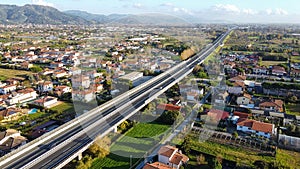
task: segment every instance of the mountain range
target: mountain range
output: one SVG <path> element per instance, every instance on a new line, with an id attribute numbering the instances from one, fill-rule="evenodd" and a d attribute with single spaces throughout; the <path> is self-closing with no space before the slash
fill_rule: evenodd
<path id="1" fill-rule="evenodd" d="M 33 5 L 15 6 L 17 5 L 0 5 L 0 24 L 24 24 L 28 23 L 35 24 L 76 24 L 80 25 L 85 24 L 107 24 L 111 23 L 126 24 L 130 24 L 167 25 L 190 24 L 191 18 L 181 18 L 165 14 L 156 13 L 140 14 L 113 14 L 109 15 L 93 14 L 83 11 L 75 10 L 64 11 L 64 12 L 52 7 L 47 6 Z"/>

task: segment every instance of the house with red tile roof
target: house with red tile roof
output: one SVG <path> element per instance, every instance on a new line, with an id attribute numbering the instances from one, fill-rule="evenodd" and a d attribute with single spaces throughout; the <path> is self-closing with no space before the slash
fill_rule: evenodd
<path id="1" fill-rule="evenodd" d="M 207 114 L 207 116 L 211 118 L 213 120 L 214 120 L 218 121 L 227 119 L 230 115 L 230 113 L 222 110 L 215 109 L 211 109 Z"/>
<path id="2" fill-rule="evenodd" d="M 178 106 L 171 104 L 159 104 L 157 107 L 157 109 L 171 111 L 180 111 L 181 107 L 182 106 Z"/>
<path id="3" fill-rule="evenodd" d="M 275 111 L 283 112 L 283 106 L 284 102 L 281 100 L 276 100 L 274 101 L 265 101 L 260 103 L 259 105 L 260 109 L 266 110 Z"/>
<path id="4" fill-rule="evenodd" d="M 161 147 L 159 151 L 158 152 L 158 161 L 167 165 L 171 167 L 172 168 L 179 169 L 182 165 L 187 163 L 189 160 L 189 158 L 185 155 L 181 153 L 178 148 L 170 146 L 171 145 L 168 145 Z"/>
<path id="5" fill-rule="evenodd" d="M 256 135 L 264 137 L 269 138 L 273 135 L 275 134 L 275 126 L 274 124 L 266 123 L 254 120 L 248 119 L 239 119 L 238 123 L 237 124 L 237 130 L 239 131 L 243 131 L 243 132 L 256 134 Z"/>

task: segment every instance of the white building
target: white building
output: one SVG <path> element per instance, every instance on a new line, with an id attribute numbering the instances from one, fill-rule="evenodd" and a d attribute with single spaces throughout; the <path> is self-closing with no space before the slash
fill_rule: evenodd
<path id="1" fill-rule="evenodd" d="M 9 97 L 6 101 L 7 104 L 10 105 L 14 105 L 18 103 L 22 103 L 27 102 L 33 100 L 37 98 L 37 94 L 35 90 L 31 88 L 28 88 L 17 92 L 16 95 L 12 96 Z"/>
<path id="2" fill-rule="evenodd" d="M 74 101 L 90 102 L 91 101 L 94 99 L 96 99 L 95 96 L 94 92 L 91 90 L 78 91 L 80 90 L 76 91 L 73 91 L 72 93 L 72 97 Z"/>
<path id="3" fill-rule="evenodd" d="M 53 91 L 53 87 L 54 89 L 53 84 L 53 83 L 49 81 L 44 81 L 46 82 L 41 82 L 38 84 L 38 88 L 39 92 L 46 92 Z"/>
<path id="4" fill-rule="evenodd" d="M 0 93 L 3 94 L 7 94 L 8 93 L 16 90 L 16 85 L 8 85 L 0 88 Z"/>
<path id="5" fill-rule="evenodd" d="M 49 108 L 50 107 L 53 105 L 54 105 L 58 102 L 57 98 L 49 96 L 42 98 L 34 101 L 33 104 L 43 107 Z"/>

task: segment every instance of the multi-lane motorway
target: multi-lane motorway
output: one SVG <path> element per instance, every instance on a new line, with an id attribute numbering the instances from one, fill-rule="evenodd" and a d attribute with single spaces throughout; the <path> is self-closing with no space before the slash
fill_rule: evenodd
<path id="1" fill-rule="evenodd" d="M 34 168 L 38 169 L 47 168 L 55 168 L 78 152 L 81 151 L 91 144 L 96 137 L 111 130 L 113 126 L 123 121 L 135 111 L 141 108 L 156 90 L 165 90 L 178 79 L 180 79 L 193 69 L 195 65 L 201 62 L 214 51 L 217 46 L 222 43 L 225 38 L 232 31 L 230 30 L 221 36 L 212 44 L 193 57 L 181 63 L 162 74 L 152 79 L 141 86 L 125 93 L 114 99 L 114 101 L 94 109 L 78 117 L 72 121 L 68 127 L 65 125 L 47 134 L 47 136 L 34 144 L 28 145 L 26 148 L 26 145 L 16 152 L 3 157 L 0 160 L 0 168 Z"/>

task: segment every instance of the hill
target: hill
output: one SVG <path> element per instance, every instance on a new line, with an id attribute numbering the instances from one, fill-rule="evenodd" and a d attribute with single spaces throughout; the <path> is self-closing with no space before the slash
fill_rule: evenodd
<path id="1" fill-rule="evenodd" d="M 5 24 L 23 24 L 27 23 L 36 24 L 89 24 L 90 22 L 80 17 L 78 17 L 64 13 L 52 7 L 36 5 L 26 5 L 22 6 L 10 5 L 0 5 L 0 23 Z"/>

